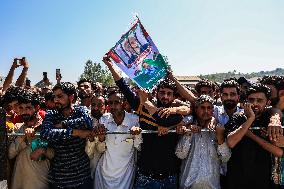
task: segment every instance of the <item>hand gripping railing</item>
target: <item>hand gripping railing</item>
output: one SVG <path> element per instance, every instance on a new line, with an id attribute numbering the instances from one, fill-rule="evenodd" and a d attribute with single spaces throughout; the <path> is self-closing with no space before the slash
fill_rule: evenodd
<path id="1" fill-rule="evenodd" d="M 130 131 L 123 132 L 121 131 L 107 131 L 106 134 L 131 134 Z M 141 133 L 144 134 L 155 134 L 160 133 L 156 130 L 142 130 Z M 23 136 L 26 134 L 24 133 L 17 133 L 11 132 L 13 133 L 8 133 L 8 136 Z M 262 127 L 254 127 L 250 128 L 250 130 L 260 130 L 264 128 Z M 201 132 L 205 132 L 212 131 L 212 130 L 205 128 L 207 129 L 201 129 Z M 169 133 L 177 133 L 175 132 L 177 131 L 172 129 L 167 132 Z M 40 136 L 40 133 L 35 133 L 35 136 Z M 190 132 L 190 131 L 188 128 L 186 131 Z M 282 126 L 282 129 L 284 129 L 284 126 Z"/>

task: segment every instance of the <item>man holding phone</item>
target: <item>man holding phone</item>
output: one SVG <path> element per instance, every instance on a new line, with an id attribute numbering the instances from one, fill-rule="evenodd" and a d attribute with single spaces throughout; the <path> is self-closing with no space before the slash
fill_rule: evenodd
<path id="1" fill-rule="evenodd" d="M 11 86 L 12 83 L 15 70 L 17 68 L 21 66 L 23 66 L 23 67 L 22 71 L 15 84 L 15 86 L 23 87 L 25 86 L 25 82 L 27 74 L 29 67 L 29 65 L 26 58 L 24 57 L 20 58 L 22 59 L 16 58 L 15 57 L 9 72 L 3 84 L 2 93 L 5 93 L 7 89 Z"/>

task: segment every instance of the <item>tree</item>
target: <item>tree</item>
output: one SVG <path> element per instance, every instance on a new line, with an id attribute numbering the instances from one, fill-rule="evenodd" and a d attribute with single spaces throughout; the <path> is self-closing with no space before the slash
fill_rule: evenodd
<path id="1" fill-rule="evenodd" d="M 84 72 L 80 75 L 80 79 L 86 79 L 90 80 L 95 83 L 95 82 L 99 82 L 106 86 L 110 86 L 114 85 L 114 81 L 112 77 L 110 72 L 106 69 L 102 67 L 100 63 L 93 62 L 90 60 L 89 60 L 85 63 Z"/>

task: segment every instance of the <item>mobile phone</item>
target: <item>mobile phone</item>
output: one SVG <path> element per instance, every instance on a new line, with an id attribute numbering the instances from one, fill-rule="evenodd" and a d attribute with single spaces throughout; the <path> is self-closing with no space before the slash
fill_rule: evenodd
<path id="1" fill-rule="evenodd" d="M 29 79 L 26 79 L 26 86 L 30 87 L 31 85 L 30 86 L 31 82 Z"/>
<path id="2" fill-rule="evenodd" d="M 61 76 L 60 69 L 56 69 L 56 79 L 61 78 Z"/>
<path id="3" fill-rule="evenodd" d="M 43 80 L 46 80 L 47 78 L 47 72 L 43 72 Z"/>

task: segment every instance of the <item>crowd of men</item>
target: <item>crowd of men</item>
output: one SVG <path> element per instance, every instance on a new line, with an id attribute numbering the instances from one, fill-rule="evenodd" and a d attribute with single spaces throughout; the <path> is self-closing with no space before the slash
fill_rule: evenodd
<path id="1" fill-rule="evenodd" d="M 6 111 L 6 128 L 9 135 L 7 148 L 8 176 L 9 189 L 57 189 L 61 188 L 84 189 L 226 189 L 277 189 L 284 188 L 284 139 L 282 131 L 284 106 L 284 76 L 265 76 L 257 83 L 251 83 L 243 77 L 226 79 L 220 84 L 207 80 L 201 80 L 192 88 L 181 85 L 170 70 L 165 79 L 158 84 L 156 89 L 151 93 L 134 86 L 129 86 L 106 55 L 102 58 L 115 80 L 116 86 L 104 86 L 82 78 L 76 86 L 69 82 L 61 82 L 61 76 L 57 78 L 57 85 L 40 88 L 31 86 L 26 81 L 29 65 L 26 59 L 15 59 L 0 91 L 0 105 Z M 15 84 L 12 85 L 14 71 L 20 67 L 24 68 Z"/>

